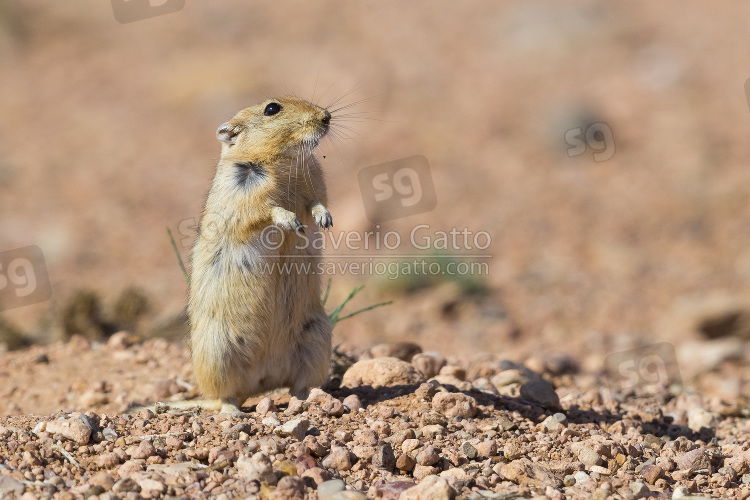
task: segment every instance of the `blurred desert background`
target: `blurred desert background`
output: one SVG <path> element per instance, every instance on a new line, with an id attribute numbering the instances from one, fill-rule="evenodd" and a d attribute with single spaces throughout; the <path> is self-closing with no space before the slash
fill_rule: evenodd
<path id="1" fill-rule="evenodd" d="M 464 356 L 486 351 L 516 361 L 569 354 L 594 371 L 609 354 L 656 342 L 670 342 L 676 349 L 683 378 L 710 370 L 726 397 L 745 395 L 746 340 L 750 339 L 750 140 L 750 113 L 744 87 L 750 75 L 750 46 L 746 42 L 750 4 L 733 0 L 717 8 L 704 2 L 407 2 L 189 2 L 178 12 L 122 24 L 115 19 L 110 1 L 52 2 L 5 0 L 0 9 L 0 253 L 35 245 L 42 250 L 52 290 L 48 301 L 0 310 L 1 338 L 8 349 L 60 340 L 76 333 L 98 340 L 120 329 L 183 340 L 187 287 L 165 229 L 171 229 L 185 263 L 220 151 L 214 130 L 240 109 L 289 92 L 322 104 L 348 104 L 339 134 L 319 147 L 337 234 L 396 231 L 403 239 L 400 248 L 375 252 L 384 263 L 421 251 L 429 261 L 484 262 L 488 273 L 465 276 L 408 276 L 397 279 L 344 272 L 331 275 L 330 310 L 362 283 L 367 287 L 346 307 L 348 311 L 386 300 L 394 303 L 341 322 L 334 330 L 335 342 L 362 350 L 382 342 L 412 341 L 427 349 Z M 438 204 L 433 210 L 377 224 L 368 219 L 357 176 L 363 168 L 417 155 L 427 158 Z M 408 234 L 419 224 L 430 225 L 426 234 L 452 230 L 489 233 L 488 249 L 413 249 Z M 596 161 L 592 144 L 582 153 L 571 157 L 566 132 L 605 123 L 606 161 Z M 326 249 L 327 262 L 356 261 L 347 248 Z"/>

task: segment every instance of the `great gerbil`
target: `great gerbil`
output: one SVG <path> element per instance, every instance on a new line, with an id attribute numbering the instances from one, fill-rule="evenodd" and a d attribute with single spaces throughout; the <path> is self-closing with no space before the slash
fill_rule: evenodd
<path id="1" fill-rule="evenodd" d="M 310 388 L 320 385 L 327 379 L 331 355 L 331 326 L 320 300 L 320 278 L 313 272 L 321 257 L 321 251 L 306 243 L 298 233 L 332 226 L 332 218 L 327 208 L 326 185 L 314 152 L 319 141 L 328 132 L 331 116 L 327 110 L 298 98 L 287 97 L 269 100 L 241 111 L 217 130 L 217 138 L 224 144 L 200 225 L 199 235 L 193 250 L 188 311 L 190 320 L 193 367 L 200 389 L 205 396 L 220 400 L 222 412 L 236 412 L 243 401 L 252 395 L 287 386 L 293 395 L 304 398 Z"/>

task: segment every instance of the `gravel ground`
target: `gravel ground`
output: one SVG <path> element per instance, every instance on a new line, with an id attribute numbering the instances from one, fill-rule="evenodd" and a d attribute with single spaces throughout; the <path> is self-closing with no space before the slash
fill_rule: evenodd
<path id="1" fill-rule="evenodd" d="M 462 361 L 427 352 L 412 344 L 388 344 L 338 357 L 334 378 L 303 401 L 279 391 L 245 402 L 245 417 L 230 417 L 200 410 L 169 407 L 169 401 L 195 397 L 186 348 L 160 340 L 141 341 L 123 332 L 104 344 L 90 344 L 82 339 L 6 354 L 0 361 L 1 395 L 5 412 L 18 413 L 47 404 L 64 410 L 40 415 L 18 414 L 0 418 L 0 495 L 19 498 L 157 498 L 161 497 L 385 499 L 502 498 L 607 498 L 750 497 L 750 427 L 741 406 L 709 403 L 707 399 L 672 388 L 641 387 L 621 393 L 606 392 L 598 375 L 583 373 L 573 358 L 532 359 L 521 365 L 486 354 Z M 166 401 L 152 410 L 132 408 L 154 400 Z M 82 379 L 70 378 L 70 369 L 87 366 Z"/>

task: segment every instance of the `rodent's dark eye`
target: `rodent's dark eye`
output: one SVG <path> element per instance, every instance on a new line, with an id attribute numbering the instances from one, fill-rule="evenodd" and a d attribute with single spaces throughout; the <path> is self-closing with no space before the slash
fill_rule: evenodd
<path id="1" fill-rule="evenodd" d="M 282 108 L 282 106 L 276 102 L 272 102 L 265 107 L 264 114 L 266 116 L 271 116 L 276 114 L 280 112 Z"/>

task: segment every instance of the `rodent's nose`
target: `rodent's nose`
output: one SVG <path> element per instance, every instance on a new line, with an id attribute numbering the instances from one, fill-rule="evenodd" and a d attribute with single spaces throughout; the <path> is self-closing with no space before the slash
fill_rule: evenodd
<path id="1" fill-rule="evenodd" d="M 328 125 L 329 125 L 331 119 L 331 115 L 329 111 L 325 110 L 324 109 L 324 114 L 321 120 L 323 124 Z"/>

